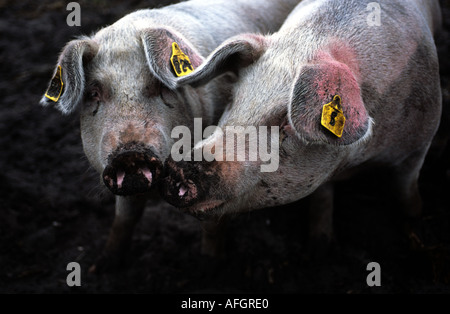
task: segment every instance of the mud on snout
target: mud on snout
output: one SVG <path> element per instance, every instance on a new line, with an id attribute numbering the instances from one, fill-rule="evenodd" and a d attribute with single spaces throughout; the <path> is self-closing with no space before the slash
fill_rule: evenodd
<path id="1" fill-rule="evenodd" d="M 214 214 L 226 200 L 226 196 L 220 187 L 223 183 L 219 175 L 219 170 L 217 169 L 217 162 L 198 161 L 183 161 L 175 162 L 170 155 L 164 165 L 164 173 L 161 185 L 161 193 L 163 198 L 171 204 L 195 216 L 200 219 Z"/>
<path id="2" fill-rule="evenodd" d="M 108 156 L 108 164 L 105 168 L 102 174 L 103 182 L 113 194 L 118 195 L 127 196 L 148 193 L 155 186 L 161 177 L 162 169 L 162 163 L 158 157 L 151 148 L 141 143 L 132 142 L 120 146 L 112 153 Z"/>

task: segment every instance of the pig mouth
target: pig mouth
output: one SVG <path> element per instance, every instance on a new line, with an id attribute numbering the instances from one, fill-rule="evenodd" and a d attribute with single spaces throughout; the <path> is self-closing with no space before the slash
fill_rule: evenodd
<path id="1" fill-rule="evenodd" d="M 225 204 L 225 200 L 207 200 L 188 207 L 178 207 L 178 209 L 191 215 L 201 220 L 205 219 L 210 216 L 214 216 L 216 214 L 223 208 Z"/>

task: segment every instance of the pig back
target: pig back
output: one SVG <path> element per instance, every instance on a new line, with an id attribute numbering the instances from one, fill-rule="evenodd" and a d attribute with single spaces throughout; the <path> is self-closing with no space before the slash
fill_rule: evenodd
<path id="1" fill-rule="evenodd" d="M 420 151 L 428 147 L 439 125 L 441 113 L 441 96 L 438 58 L 433 35 L 441 21 L 438 8 L 437 1 L 424 1 L 420 0 L 393 4 L 389 1 L 384 1 L 380 3 L 381 10 L 380 25 L 368 26 L 367 22 L 360 27 L 367 33 L 355 41 L 356 57 L 359 61 L 359 77 L 363 101 L 370 115 L 374 120 L 372 143 L 369 147 L 382 158 L 398 160 L 408 152 Z M 385 148 L 385 153 L 380 155 L 380 148 Z M 364 39 L 365 35 L 369 40 Z"/>
<path id="2" fill-rule="evenodd" d="M 232 1 L 226 0 L 193 0 L 171 5 L 160 9 L 152 10 L 143 10 L 142 14 L 148 18 L 151 17 L 152 23 L 157 24 L 170 26 L 182 33 L 199 51 L 205 57 L 220 44 L 227 39 L 238 34 L 245 33 L 257 33 L 266 34 L 275 32 L 279 29 L 290 12 L 301 1 L 297 0 L 279 0 L 275 1 L 269 0 L 236 0 Z"/>
<path id="3" fill-rule="evenodd" d="M 369 159 L 374 156 L 386 160 L 400 159 L 411 152 L 423 150 L 429 145 L 438 128 L 441 114 L 441 95 L 439 75 L 439 65 L 433 35 L 438 28 L 441 20 L 437 1 L 377 1 L 379 11 L 368 10 L 373 2 L 369 0 L 334 1 L 330 0 L 305 0 L 293 11 L 279 31 L 272 36 L 272 41 L 276 41 L 277 47 L 272 50 L 283 51 L 282 55 L 297 58 L 292 60 L 291 64 L 313 64 L 319 60 L 323 62 L 338 62 L 344 64 L 351 70 L 360 91 L 364 106 L 374 123 L 371 135 L 365 145 L 360 147 L 361 159 Z M 379 14 L 379 22 L 372 20 L 374 14 Z M 335 81 L 336 86 L 343 82 Z M 316 13 L 320 11 L 320 19 Z"/>

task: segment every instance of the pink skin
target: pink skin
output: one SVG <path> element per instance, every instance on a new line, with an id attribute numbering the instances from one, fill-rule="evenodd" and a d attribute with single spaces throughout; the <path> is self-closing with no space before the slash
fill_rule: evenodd
<path id="1" fill-rule="evenodd" d="M 142 170 L 141 168 L 141 173 L 146 177 L 149 183 L 150 186 L 152 182 L 152 175 L 151 171 L 147 168 L 143 168 Z"/>
<path id="2" fill-rule="evenodd" d="M 368 117 L 363 115 L 368 115 L 361 100 L 360 89 L 358 82 L 360 76 L 359 71 L 359 67 L 353 52 L 351 48 L 341 43 L 334 42 L 329 46 L 328 51 L 321 50 L 316 55 L 316 62 L 323 65 L 326 70 L 320 73 L 322 74 L 316 77 L 314 84 L 318 87 L 317 92 L 324 105 L 331 100 L 326 98 L 331 94 L 336 94 L 341 96 L 343 109 L 346 120 L 346 132 L 352 133 L 359 129 L 362 121 L 366 121 Z M 335 78 L 341 78 L 339 81 Z"/>
<path id="3" fill-rule="evenodd" d="M 117 185 L 119 189 L 122 188 L 123 183 L 125 176 L 125 172 L 121 171 L 120 170 L 117 174 Z M 142 168 L 144 169 L 140 169 L 140 171 L 147 179 L 149 183 L 150 186 L 152 182 L 152 175 L 151 171 L 147 168 Z"/>
<path id="4" fill-rule="evenodd" d="M 401 55 L 394 57 L 396 62 L 391 62 L 388 67 L 383 67 L 381 72 L 383 76 L 383 78 L 377 86 L 378 92 L 382 95 L 386 89 L 390 87 L 393 81 L 396 81 L 406 67 L 410 56 L 417 50 L 418 42 L 412 39 L 406 38 L 407 43 L 404 47 Z M 317 59 L 326 59 L 328 54 L 328 58 L 332 58 L 337 61 L 346 64 L 350 69 L 359 83 L 361 83 L 361 75 L 357 57 L 353 49 L 344 42 L 334 38 L 328 46 L 327 52 L 322 51 L 317 54 Z M 420 33 L 420 29 L 415 30 Z M 404 57 L 408 55 L 408 58 Z"/>
<path id="5" fill-rule="evenodd" d="M 114 185 L 113 184 L 113 179 L 112 179 L 108 177 L 105 178 L 108 180 L 110 186 Z"/>
<path id="6" fill-rule="evenodd" d="M 348 66 L 350 70 L 353 74 L 358 82 L 359 84 L 361 78 L 358 60 L 355 54 L 354 49 L 344 42 L 334 38 L 328 46 L 329 54 L 327 54 L 322 51 L 317 54 L 317 58 L 321 59 L 321 56 L 325 58 L 329 58 L 329 62 L 334 60 L 344 64 Z"/>
<path id="7" fill-rule="evenodd" d="M 183 186 L 181 186 L 179 190 L 178 196 L 179 195 L 181 197 L 185 195 L 187 191 L 187 189 Z"/>
<path id="8" fill-rule="evenodd" d="M 117 185 L 119 189 L 122 188 L 123 181 L 125 176 L 125 172 L 121 171 L 120 170 L 117 174 Z"/>

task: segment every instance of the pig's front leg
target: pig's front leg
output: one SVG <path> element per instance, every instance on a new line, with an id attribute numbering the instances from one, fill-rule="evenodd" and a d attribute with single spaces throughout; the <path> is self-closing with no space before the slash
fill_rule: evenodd
<path id="1" fill-rule="evenodd" d="M 426 153 L 427 152 L 416 152 L 407 158 L 399 165 L 394 169 L 394 190 L 404 215 L 409 218 L 416 218 L 420 216 L 422 212 L 422 202 L 418 186 L 418 181 L 419 173 L 423 163 Z"/>
<path id="2" fill-rule="evenodd" d="M 399 206 L 402 211 L 404 222 L 403 221 L 404 231 L 409 240 L 410 249 L 420 249 L 424 247 L 420 233 L 420 219 L 422 212 L 422 201 L 419 190 L 418 182 L 419 174 L 429 147 L 426 148 L 415 152 L 408 157 L 400 164 L 395 167 L 394 171 L 393 190 Z"/>
<path id="3" fill-rule="evenodd" d="M 141 218 L 147 199 L 143 196 L 132 196 L 128 197 L 120 196 L 116 196 L 115 218 L 105 247 L 101 255 L 96 262 L 90 269 L 90 272 L 100 272 L 104 270 L 115 269 L 122 263 L 130 246 L 133 233 L 136 224 Z"/>
<path id="4" fill-rule="evenodd" d="M 212 218 L 201 222 L 202 226 L 202 234 L 201 251 L 202 255 L 213 257 L 224 257 L 225 253 L 226 236 L 225 235 L 228 224 L 230 218 L 227 216 L 223 216 L 219 218 Z"/>
<path id="5" fill-rule="evenodd" d="M 311 258 L 315 259 L 323 257 L 326 254 L 333 239 L 333 213 L 334 191 L 333 183 L 325 183 L 318 188 L 310 197 L 309 220 L 309 228 L 308 249 Z"/>

